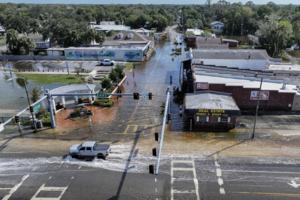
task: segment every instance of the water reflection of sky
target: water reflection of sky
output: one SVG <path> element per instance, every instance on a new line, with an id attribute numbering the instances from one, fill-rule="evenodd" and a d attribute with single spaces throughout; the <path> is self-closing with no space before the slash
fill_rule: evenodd
<path id="1" fill-rule="evenodd" d="M 0 110 L 10 109 L 9 110 L 21 109 L 27 106 L 27 103 L 25 89 L 19 85 L 16 81 L 17 80 L 9 81 L 5 80 L 5 75 L 6 75 L 10 76 L 9 72 L 6 72 L 0 71 Z M 28 87 L 30 92 L 34 87 L 40 88 L 41 90 L 46 89 L 52 89 L 61 85 L 62 84 L 50 84 L 44 85 L 38 84 L 32 81 L 28 81 Z"/>

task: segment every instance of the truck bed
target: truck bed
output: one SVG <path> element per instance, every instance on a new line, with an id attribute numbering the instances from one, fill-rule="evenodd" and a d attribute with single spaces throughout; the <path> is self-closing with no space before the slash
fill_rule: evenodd
<path id="1" fill-rule="evenodd" d="M 96 144 L 94 147 L 94 151 L 107 151 L 110 147 L 110 145 L 108 144 Z"/>

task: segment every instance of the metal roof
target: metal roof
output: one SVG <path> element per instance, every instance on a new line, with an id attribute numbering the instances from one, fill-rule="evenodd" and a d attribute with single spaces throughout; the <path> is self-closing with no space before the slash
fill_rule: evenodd
<path id="1" fill-rule="evenodd" d="M 186 94 L 185 101 L 185 108 L 188 109 L 200 109 L 219 110 L 217 109 L 226 110 L 239 111 L 239 107 L 237 105 L 235 101 L 230 94 L 221 93 L 209 92 L 203 92 L 205 93 Z"/>
<path id="2" fill-rule="evenodd" d="M 268 60 L 272 59 L 267 53 L 265 50 L 242 49 L 215 49 L 197 49 L 192 51 L 194 60 L 195 59 L 225 59 L 232 60 L 236 59 L 241 60 Z"/>
<path id="3" fill-rule="evenodd" d="M 96 87 L 96 85 L 94 84 L 70 84 L 72 85 L 67 85 L 56 88 L 51 90 L 51 94 L 58 94 L 74 92 L 86 91 L 90 91 L 95 89 Z"/>
<path id="4" fill-rule="evenodd" d="M 223 84 L 227 86 L 240 86 L 244 88 L 248 88 L 259 89 L 260 85 L 260 78 L 252 77 L 240 76 L 236 75 L 232 76 L 231 74 L 226 74 L 212 73 L 200 71 L 195 71 L 194 74 L 195 83 L 221 84 Z M 300 94 L 298 87 L 295 85 L 287 84 L 286 85 L 284 81 L 280 80 L 272 80 L 265 78 L 264 80 L 263 78 L 262 90 L 275 91 L 277 91 L 283 93 L 291 93 Z"/>

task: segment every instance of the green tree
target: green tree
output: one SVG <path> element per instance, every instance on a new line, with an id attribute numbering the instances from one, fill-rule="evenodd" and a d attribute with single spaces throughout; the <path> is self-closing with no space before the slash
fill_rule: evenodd
<path id="1" fill-rule="evenodd" d="M 17 31 L 13 29 L 9 29 L 7 32 L 6 37 L 6 43 L 9 50 L 11 52 L 14 54 L 18 53 L 18 33 Z"/>
<path id="2" fill-rule="evenodd" d="M 112 84 L 110 79 L 109 78 L 105 78 L 103 79 L 101 84 L 102 88 L 109 89 L 112 87 Z"/>
<path id="3" fill-rule="evenodd" d="M 280 55 L 281 52 L 287 45 L 291 40 L 293 36 L 293 31 L 291 23 L 287 20 L 280 20 L 278 16 L 272 15 L 268 17 L 266 22 L 261 22 L 259 26 L 259 29 L 256 34 L 259 36 L 260 41 L 261 45 L 265 48 L 272 57 L 276 57 Z"/>
<path id="4" fill-rule="evenodd" d="M 9 50 L 12 54 L 28 54 L 30 50 L 34 48 L 35 46 L 32 40 L 29 38 L 25 36 L 19 36 L 17 31 L 13 29 L 11 29 L 7 31 L 6 38 L 6 43 Z"/>
<path id="5" fill-rule="evenodd" d="M 33 102 L 37 102 L 35 101 L 39 100 L 41 93 L 41 91 L 37 88 L 36 87 L 32 89 L 31 94 L 31 101 Z"/>

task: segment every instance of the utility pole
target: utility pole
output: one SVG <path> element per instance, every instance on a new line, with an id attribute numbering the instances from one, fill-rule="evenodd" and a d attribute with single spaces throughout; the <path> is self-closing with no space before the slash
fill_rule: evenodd
<path id="1" fill-rule="evenodd" d="M 37 128 L 35 120 L 35 117 L 32 106 L 31 107 L 31 102 L 29 96 L 28 90 L 26 82 L 26 79 L 22 77 L 17 77 L 19 78 L 13 78 L 9 79 L 9 81 L 15 79 L 19 79 L 23 80 L 25 90 L 27 99 L 28 105 L 29 110 L 32 117 L 33 124 L 35 132 L 37 132 Z"/>
<path id="2" fill-rule="evenodd" d="M 31 114 L 34 127 L 35 131 L 36 132 L 37 132 L 37 128 L 35 120 L 34 112 L 33 111 L 33 107 L 32 109 L 31 104 L 28 92 L 26 81 L 24 78 L 20 78 L 24 81 L 24 86 L 27 98 L 29 109 Z"/>
<path id="3" fill-rule="evenodd" d="M 165 128 L 167 121 L 169 106 L 170 96 L 170 92 L 169 88 L 168 88 L 166 100 L 164 111 L 163 122 L 161 130 L 160 138 L 159 139 L 159 143 L 158 156 L 155 172 L 156 176 L 159 172 L 160 161 L 161 153 L 163 145 L 164 136 Z"/>
<path id="4" fill-rule="evenodd" d="M 259 109 L 260 103 L 261 98 L 260 100 L 261 94 L 260 96 L 261 92 L 263 80 L 263 77 L 261 77 L 259 90 L 258 93 L 258 98 L 256 106 L 256 110 L 255 115 L 253 128 L 252 135 L 251 133 L 250 139 L 254 139 L 255 135 L 256 123 Z"/>

